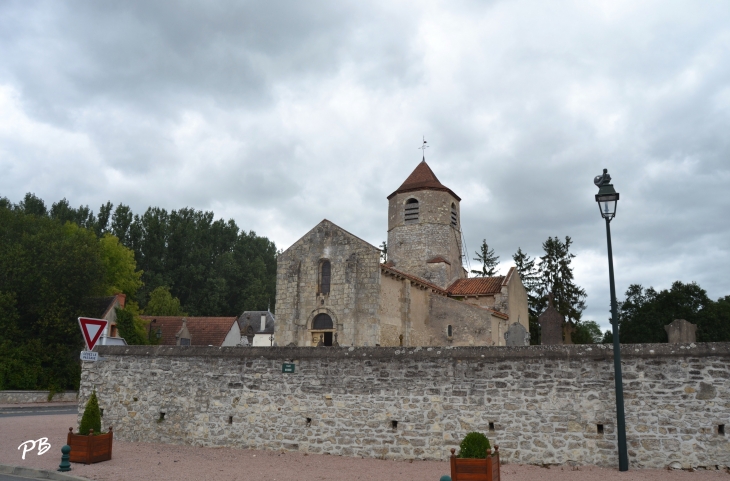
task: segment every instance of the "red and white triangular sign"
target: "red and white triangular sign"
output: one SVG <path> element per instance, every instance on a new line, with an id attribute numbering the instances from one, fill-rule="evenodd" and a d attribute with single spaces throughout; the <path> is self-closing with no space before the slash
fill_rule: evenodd
<path id="1" fill-rule="evenodd" d="M 101 336 L 108 323 L 108 320 L 78 317 L 78 319 L 85 342 L 88 350 L 93 350 L 98 340 Z"/>

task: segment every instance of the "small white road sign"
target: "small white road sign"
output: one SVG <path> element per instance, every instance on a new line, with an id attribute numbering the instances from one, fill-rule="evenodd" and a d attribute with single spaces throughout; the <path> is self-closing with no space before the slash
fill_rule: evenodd
<path id="1" fill-rule="evenodd" d="M 88 361 L 93 362 L 98 361 L 99 357 L 97 352 L 89 351 L 81 351 L 80 359 L 83 361 Z"/>

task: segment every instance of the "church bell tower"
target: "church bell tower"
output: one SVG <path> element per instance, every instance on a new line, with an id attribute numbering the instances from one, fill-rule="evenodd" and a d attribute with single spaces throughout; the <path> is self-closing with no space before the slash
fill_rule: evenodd
<path id="1" fill-rule="evenodd" d="M 398 270 L 424 279 L 443 288 L 445 288 L 457 279 L 466 277 L 466 273 L 462 265 L 462 248 L 460 222 L 460 199 L 454 192 L 439 181 L 424 159 L 397 190 L 388 196 L 389 203 L 388 218 L 388 263 Z"/>

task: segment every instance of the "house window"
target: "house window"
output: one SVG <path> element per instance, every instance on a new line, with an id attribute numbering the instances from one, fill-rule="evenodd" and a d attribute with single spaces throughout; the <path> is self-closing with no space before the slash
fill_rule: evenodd
<path id="1" fill-rule="evenodd" d="M 186 338 L 182 338 L 181 337 L 179 346 L 189 346 L 191 341 L 190 339 Z"/>
<path id="2" fill-rule="evenodd" d="M 447 336 L 450 340 L 453 336 L 453 332 L 452 325 L 448 325 L 447 328 Z"/>
<path id="3" fill-rule="evenodd" d="M 453 227 L 457 227 L 458 225 L 457 211 L 454 203 L 452 203 L 451 206 L 451 224 Z"/>
<path id="4" fill-rule="evenodd" d="M 323 260 L 320 265 L 320 286 L 319 292 L 322 294 L 329 294 L 330 290 L 331 269 L 331 265 L 329 260 Z"/>
<path id="5" fill-rule="evenodd" d="M 419 204 L 418 199 L 413 198 L 406 200 L 405 209 L 405 223 L 414 223 L 418 221 L 419 217 Z"/>
<path id="6" fill-rule="evenodd" d="M 312 324 L 312 330 L 318 330 L 333 329 L 333 322 L 331 318 L 328 314 L 324 313 L 320 313 L 313 319 Z"/>

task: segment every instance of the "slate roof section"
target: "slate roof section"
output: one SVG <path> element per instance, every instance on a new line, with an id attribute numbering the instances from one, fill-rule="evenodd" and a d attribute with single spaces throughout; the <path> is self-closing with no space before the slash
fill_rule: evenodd
<path id="1" fill-rule="evenodd" d="M 395 268 L 381 263 L 380 265 L 381 271 L 399 277 L 406 278 L 419 285 L 426 288 L 430 289 L 435 292 L 443 295 L 447 295 L 447 291 L 436 285 L 419 277 L 406 273 Z"/>
<path id="2" fill-rule="evenodd" d="M 177 340 L 175 336 L 181 329 L 183 324 L 183 318 L 187 319 L 187 328 L 191 335 L 191 345 L 196 346 L 221 346 L 234 323 L 238 319 L 235 317 L 198 317 L 176 316 L 139 316 L 144 320 L 150 322 L 156 318 L 156 322 L 152 325 L 153 332 L 161 328 L 162 334 L 159 345 L 177 345 Z M 147 327 L 149 330 L 149 323 Z"/>
<path id="3" fill-rule="evenodd" d="M 452 190 L 442 184 L 437 178 L 424 159 L 414 170 L 398 189 L 387 197 L 388 200 L 400 193 L 404 193 L 422 190 L 432 190 L 448 192 L 456 199 L 460 202 L 461 198 L 455 194 Z"/>
<path id="4" fill-rule="evenodd" d="M 249 325 L 252 329 L 254 334 L 274 334 L 275 326 L 275 317 L 270 311 L 245 311 L 238 319 L 239 326 L 242 336 L 247 335 Z M 261 316 L 266 315 L 265 330 L 261 331 Z"/>

